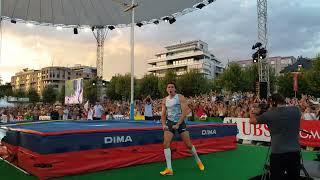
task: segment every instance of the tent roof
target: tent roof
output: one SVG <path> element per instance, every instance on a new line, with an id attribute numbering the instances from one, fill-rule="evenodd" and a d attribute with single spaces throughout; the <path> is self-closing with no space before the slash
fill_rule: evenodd
<path id="1" fill-rule="evenodd" d="M 67 27 L 86 26 L 106 26 L 110 25 L 119 26 L 126 26 L 131 23 L 131 15 L 130 11 L 124 13 L 125 4 L 131 4 L 131 0 L 1 0 L 1 16 L 6 20 L 10 20 L 12 19 L 17 22 L 30 22 L 42 25 L 51 25 Z M 176 17 L 182 15 L 197 9 L 196 6 L 202 3 L 206 5 L 216 0 L 134 0 L 139 5 L 135 9 L 135 22 L 151 23 L 156 19 L 161 20 L 165 16 Z"/>

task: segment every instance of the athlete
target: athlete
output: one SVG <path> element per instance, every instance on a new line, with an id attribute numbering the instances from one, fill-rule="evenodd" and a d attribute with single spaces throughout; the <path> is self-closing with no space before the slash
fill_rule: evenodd
<path id="1" fill-rule="evenodd" d="M 189 110 L 187 104 L 187 102 L 184 96 L 176 93 L 176 86 L 174 82 L 168 83 L 166 88 L 168 96 L 163 99 L 162 104 L 162 114 L 161 118 L 164 135 L 164 153 L 166 161 L 167 166 L 165 170 L 160 172 L 161 175 L 173 175 L 173 171 L 171 163 L 171 152 L 170 145 L 173 137 L 175 133 L 179 133 L 181 138 L 186 146 L 190 151 L 194 157 L 197 164 L 200 170 L 203 171 L 205 167 L 199 158 L 195 148 L 191 142 L 190 138 L 189 133 L 186 128 L 185 120 Z"/>

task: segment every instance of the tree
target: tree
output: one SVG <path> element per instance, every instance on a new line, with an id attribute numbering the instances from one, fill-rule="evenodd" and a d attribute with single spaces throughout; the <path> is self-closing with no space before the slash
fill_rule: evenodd
<path id="1" fill-rule="evenodd" d="M 112 100 L 120 100 L 121 98 L 121 96 L 120 95 L 116 93 L 116 85 L 118 81 L 118 79 L 120 75 L 115 75 L 117 76 L 113 76 L 110 81 L 110 82 L 107 87 L 107 97 L 111 99 Z"/>
<path id="2" fill-rule="evenodd" d="M 245 84 L 244 77 L 242 76 L 243 74 L 241 68 L 238 64 L 231 64 L 220 76 L 219 81 L 224 89 L 231 92 L 242 91 L 246 89 L 243 87 Z"/>
<path id="3" fill-rule="evenodd" d="M 160 98 L 160 92 L 158 87 L 159 79 L 158 77 L 152 74 L 148 74 L 150 75 L 145 75 L 139 82 L 139 93 L 136 94 L 138 94 L 143 98 L 149 95 L 153 98 L 156 99 L 156 98 Z"/>
<path id="4" fill-rule="evenodd" d="M 42 99 L 44 103 L 48 103 L 52 104 L 55 103 L 57 96 L 56 90 L 52 87 L 54 86 L 49 85 L 47 86 L 45 86 L 42 93 Z"/>
<path id="5" fill-rule="evenodd" d="M 159 90 L 161 94 L 161 97 L 165 96 L 166 94 L 167 96 L 166 87 L 169 82 L 176 82 L 177 80 L 177 76 L 174 71 L 170 70 L 169 71 L 168 70 L 163 78 L 160 78 L 159 85 L 158 83 Z M 178 90 L 179 92 L 179 89 Z"/>
<path id="6" fill-rule="evenodd" d="M 119 75 L 115 88 L 115 92 L 122 97 L 126 99 L 130 99 L 131 85 L 131 76 L 132 75 L 128 74 L 123 75 L 125 76 Z"/>
<path id="7" fill-rule="evenodd" d="M 63 85 L 59 93 L 58 92 L 58 97 L 57 98 L 59 102 L 64 103 L 65 101 L 65 85 Z"/>
<path id="8" fill-rule="evenodd" d="M 305 72 L 304 77 L 305 75 L 306 85 L 308 88 L 308 94 L 312 95 L 316 97 L 320 97 L 320 56 L 318 55 L 316 59 L 313 61 L 313 65 L 311 69 L 310 70 Z"/>
<path id="9" fill-rule="evenodd" d="M 258 66 L 257 64 L 252 64 L 252 65 L 242 70 L 242 78 L 243 78 L 241 82 L 241 91 L 246 92 L 255 92 L 256 82 L 259 81 Z"/>
<path id="10" fill-rule="evenodd" d="M 89 80 L 84 80 L 84 99 L 89 101 L 92 105 L 95 101 L 96 103 L 97 97 L 97 83 L 96 79 L 93 79 Z"/>
<path id="11" fill-rule="evenodd" d="M 118 75 L 112 77 L 109 84 L 107 88 L 107 97 L 113 100 L 120 100 L 124 99 L 129 100 L 131 97 L 131 76 L 128 72 L 127 74 L 123 75 L 118 74 Z M 135 92 L 139 91 L 139 88 L 137 84 L 137 81 L 134 77 L 134 92 Z M 137 97 L 137 93 L 135 93 L 135 97 Z"/>
<path id="12" fill-rule="evenodd" d="M 180 89 L 179 93 L 180 92 L 185 96 L 187 97 L 197 95 L 199 95 L 203 93 L 207 93 L 210 89 L 209 82 L 204 76 L 204 75 L 197 70 L 191 70 L 191 71 L 184 74 L 178 77 L 177 82 L 177 87 L 181 88 Z"/>
<path id="13" fill-rule="evenodd" d="M 285 97 L 293 97 L 295 96 L 295 92 L 293 90 L 293 74 L 291 73 L 286 73 L 284 74 L 279 76 L 277 81 L 278 87 L 278 92 L 284 96 Z M 307 91 L 308 87 L 307 86 L 306 78 L 304 77 L 304 73 L 300 73 L 298 77 L 298 86 L 297 97 L 300 97 L 302 93 L 303 94 L 309 94 Z"/>
<path id="14" fill-rule="evenodd" d="M 29 102 L 34 103 L 39 102 L 40 98 L 39 94 L 38 93 L 34 88 L 30 88 L 28 91 L 27 96 L 29 98 Z"/>
<path id="15" fill-rule="evenodd" d="M 0 85 L 0 98 L 6 96 L 13 96 L 12 85 L 11 87 L 10 83 L 7 83 L 3 85 Z"/>
<path id="16" fill-rule="evenodd" d="M 24 98 L 26 95 L 25 91 L 22 89 L 18 89 L 18 90 L 14 92 L 14 96 L 17 97 Z"/>

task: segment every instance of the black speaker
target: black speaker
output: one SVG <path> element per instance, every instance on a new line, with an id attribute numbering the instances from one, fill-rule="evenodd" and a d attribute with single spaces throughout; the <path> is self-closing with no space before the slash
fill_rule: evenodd
<path id="1" fill-rule="evenodd" d="M 259 85 L 260 86 L 259 89 L 260 99 L 267 99 L 268 95 L 268 86 L 267 82 L 260 82 Z"/>

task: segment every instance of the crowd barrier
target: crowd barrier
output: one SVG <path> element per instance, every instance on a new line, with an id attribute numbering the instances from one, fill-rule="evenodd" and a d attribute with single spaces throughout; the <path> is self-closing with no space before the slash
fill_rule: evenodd
<path id="1" fill-rule="evenodd" d="M 237 125 L 238 131 L 237 138 L 240 139 L 244 140 L 255 141 L 270 142 L 270 133 L 267 125 L 265 124 L 250 124 L 249 122 L 249 118 L 240 118 L 226 117 L 223 122 L 226 123 L 236 123 Z M 300 143 L 302 146 L 315 147 L 320 147 L 320 121 L 318 120 L 301 120 L 301 122 L 300 129 L 310 133 L 311 134 L 303 133 L 305 132 L 300 132 Z"/>

